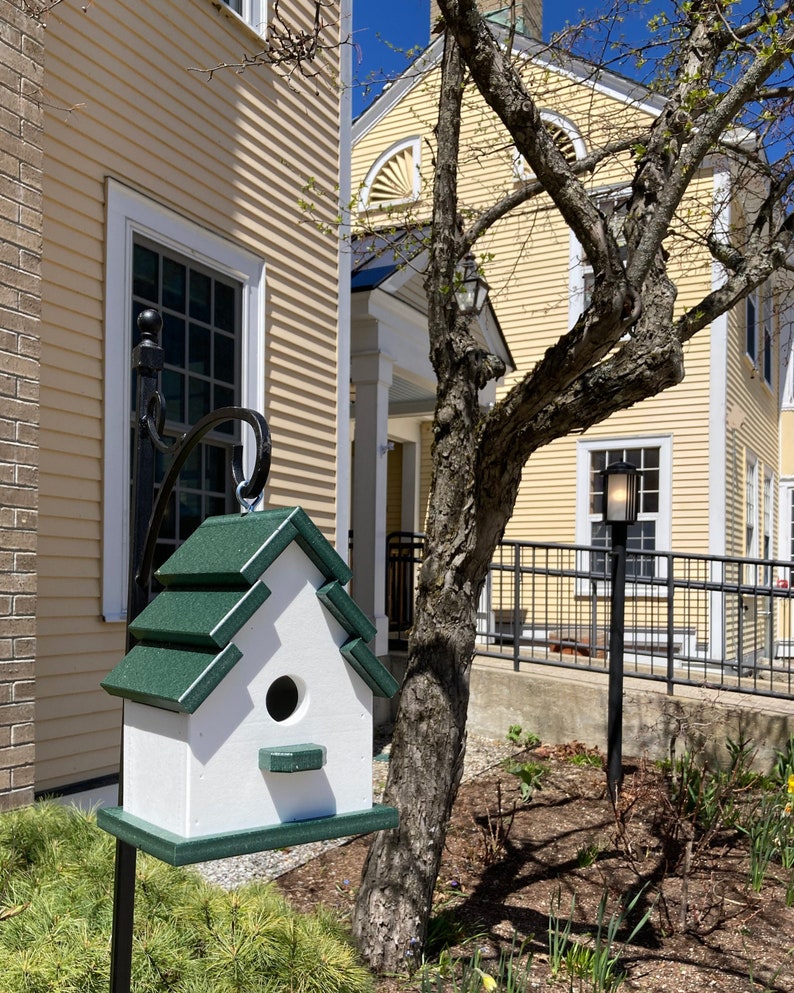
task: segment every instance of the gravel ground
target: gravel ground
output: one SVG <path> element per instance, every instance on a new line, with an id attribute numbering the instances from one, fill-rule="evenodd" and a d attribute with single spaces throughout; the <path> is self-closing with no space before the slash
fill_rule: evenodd
<path id="1" fill-rule="evenodd" d="M 267 851 L 226 859 L 200 863 L 195 866 L 205 879 L 229 889 L 233 889 L 247 882 L 255 880 L 271 880 L 315 858 L 327 850 L 340 846 L 350 839 L 344 838 L 308 844 L 289 849 Z M 515 751 L 515 747 L 506 741 L 497 741 L 468 735 L 463 780 L 468 780 L 507 757 Z M 373 759 L 373 795 L 376 801 L 381 797 L 386 780 L 389 746 L 388 737 L 384 735 L 375 741 L 376 754 Z"/>

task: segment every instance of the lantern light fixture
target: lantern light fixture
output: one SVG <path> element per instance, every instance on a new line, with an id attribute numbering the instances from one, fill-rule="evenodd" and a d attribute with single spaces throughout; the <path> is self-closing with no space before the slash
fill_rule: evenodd
<path id="1" fill-rule="evenodd" d="M 633 524 L 637 522 L 639 499 L 639 476 L 634 465 L 623 461 L 612 463 L 602 471 L 604 487 L 603 496 L 603 522 L 609 524 Z"/>
<path id="2" fill-rule="evenodd" d="M 481 271 L 472 253 L 468 253 L 456 269 L 455 278 L 455 295 L 459 312 L 465 316 L 476 316 L 481 312 L 486 302 L 490 288 Z"/>

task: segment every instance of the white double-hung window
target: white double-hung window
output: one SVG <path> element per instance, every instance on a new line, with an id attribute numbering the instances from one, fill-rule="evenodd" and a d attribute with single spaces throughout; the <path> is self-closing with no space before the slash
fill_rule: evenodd
<path id="1" fill-rule="evenodd" d="M 756 289 L 747 296 L 745 303 L 746 328 L 745 341 L 745 352 L 753 365 L 757 365 L 759 350 L 759 326 L 761 307 L 760 292 Z"/>
<path id="2" fill-rule="evenodd" d="M 212 410 L 237 404 L 264 411 L 264 262 L 250 252 L 165 208 L 153 200 L 110 180 L 107 185 L 102 613 L 107 621 L 124 620 L 126 610 L 131 448 L 134 406 L 130 351 L 139 338 L 136 319 L 144 308 L 158 309 L 163 319 L 161 341 L 165 355 L 160 387 L 166 400 L 166 434 L 179 435 Z M 249 441 L 245 433 L 238 439 L 237 425 L 224 422 L 206 436 L 185 464 L 168 508 L 157 549 L 158 564 L 207 517 L 231 509 L 229 460 L 232 444 Z M 157 477 L 163 476 L 164 464 L 158 455 Z"/>
<path id="3" fill-rule="evenodd" d="M 592 267 L 575 235 L 571 232 L 570 253 L 569 321 L 571 327 L 591 303 L 594 284 L 594 275 Z M 629 194 L 629 189 L 622 187 L 601 192 L 593 195 L 593 200 L 606 219 L 609 229 L 617 241 L 623 263 L 627 258 L 627 249 L 623 231 Z"/>
<path id="4" fill-rule="evenodd" d="M 745 300 L 746 331 L 745 336 L 745 352 L 752 365 L 761 371 L 765 383 L 769 386 L 773 386 L 774 366 L 772 325 L 772 298 L 767 289 L 757 288 Z"/>
<path id="5" fill-rule="evenodd" d="M 255 30 L 263 35 L 265 30 L 267 21 L 266 20 L 267 4 L 266 0 L 222 0 L 225 4 Z"/>
<path id="6" fill-rule="evenodd" d="M 577 451 L 577 506 L 576 543 L 604 549 L 603 553 L 590 554 L 589 570 L 596 575 L 608 576 L 607 551 L 611 542 L 608 525 L 603 523 L 603 470 L 613 462 L 626 462 L 635 466 L 639 477 L 638 521 L 628 529 L 627 549 L 630 553 L 627 564 L 627 577 L 638 580 L 659 578 L 661 571 L 658 558 L 647 553 L 669 550 L 671 531 L 671 469 L 672 439 L 668 436 L 579 441 Z"/>
<path id="7" fill-rule="evenodd" d="M 746 461 L 745 476 L 745 545 L 744 552 L 746 558 L 757 558 L 759 553 L 758 540 L 758 462 L 755 456 L 748 454 Z"/>

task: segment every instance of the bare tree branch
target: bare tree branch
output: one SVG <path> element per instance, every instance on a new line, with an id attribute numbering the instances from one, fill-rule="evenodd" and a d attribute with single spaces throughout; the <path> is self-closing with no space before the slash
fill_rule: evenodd
<path id="1" fill-rule="evenodd" d="M 620 279 L 624 276 L 618 247 L 584 188 L 571 168 L 542 121 L 539 110 L 509 58 L 479 14 L 475 0 L 440 0 L 439 4 L 449 29 L 456 38 L 474 80 L 484 100 L 495 112 L 513 138 L 517 147 L 578 238 L 592 263 L 600 271 L 608 271 Z"/>
<path id="2" fill-rule="evenodd" d="M 641 215 L 642 233 L 628 268 L 629 279 L 638 283 L 644 280 L 694 173 L 734 120 L 739 111 L 776 69 L 785 63 L 794 44 L 794 25 L 783 31 L 773 52 L 758 55 L 722 98 L 715 101 L 711 87 L 704 87 L 714 71 L 721 46 L 717 41 L 709 48 L 708 28 L 698 21 L 687 43 L 688 54 L 679 73 L 679 84 L 663 113 L 653 125 L 654 139 L 639 166 L 635 189 L 642 193 L 646 206 Z M 678 148 L 678 156 L 671 156 L 671 145 Z M 644 174 L 650 171 L 654 175 L 649 181 Z M 636 217 L 636 202 L 633 211 Z"/>
<path id="3" fill-rule="evenodd" d="M 502 199 L 482 212 L 459 239 L 458 255 L 461 259 L 474 245 L 480 237 L 507 214 L 545 192 L 545 187 L 538 179 L 527 180 L 519 189 L 508 194 Z M 592 173 L 599 164 L 642 143 L 646 136 L 646 130 L 609 143 L 571 164 L 571 172 L 578 177 Z"/>
<path id="4" fill-rule="evenodd" d="M 794 86 L 781 86 L 761 89 L 757 95 L 758 101 L 787 100 L 794 98 Z"/>
<path id="5" fill-rule="evenodd" d="M 220 63 L 211 67 L 189 67 L 189 71 L 203 73 L 210 80 L 220 70 L 233 70 L 240 74 L 248 69 L 260 66 L 269 66 L 281 69 L 288 80 L 296 73 L 306 78 L 314 78 L 323 71 L 323 66 L 316 63 L 322 52 L 339 46 L 336 40 L 327 44 L 322 41 L 323 32 L 332 22 L 325 21 L 324 10 L 336 8 L 335 0 L 314 0 L 314 23 L 310 30 L 301 30 L 285 20 L 280 11 L 279 0 L 273 0 L 272 15 L 266 30 L 263 48 L 251 54 L 243 53 L 238 62 Z"/>

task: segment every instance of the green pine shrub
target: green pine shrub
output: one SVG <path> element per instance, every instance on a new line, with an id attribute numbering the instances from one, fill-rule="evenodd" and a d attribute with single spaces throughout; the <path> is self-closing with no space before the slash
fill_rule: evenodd
<path id="1" fill-rule="evenodd" d="M 361 966 L 340 922 L 328 914 L 297 915 L 272 886 L 256 882 L 230 892 L 205 882 L 191 869 L 176 869 L 146 855 L 138 855 L 132 985 L 137 993 L 372 993 L 371 975 Z M 92 815 L 47 802 L 0 815 L 0 972 L 4 993 L 106 993 L 108 988 L 115 840 L 97 828 Z"/>

